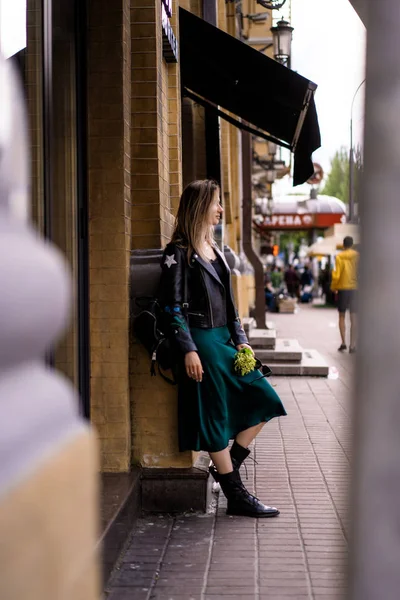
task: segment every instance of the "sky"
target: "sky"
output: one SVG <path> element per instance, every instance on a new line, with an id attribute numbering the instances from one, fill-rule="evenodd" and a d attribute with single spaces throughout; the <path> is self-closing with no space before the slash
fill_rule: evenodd
<path id="1" fill-rule="evenodd" d="M 322 138 L 322 148 L 314 154 L 314 160 L 322 165 L 325 170 L 329 169 L 330 161 L 336 150 L 343 146 L 349 147 L 351 106 L 354 94 L 358 86 L 364 80 L 366 31 L 364 26 L 348 0 L 292 0 L 292 24 L 294 28 L 292 50 L 292 68 L 318 85 L 315 97 Z M 353 112 L 354 129 L 356 141 L 360 141 L 362 136 L 363 106 L 365 85 L 363 85 L 355 98 Z"/>
<path id="2" fill-rule="evenodd" d="M 26 46 L 26 0 L 0 0 L 0 49 L 5 58 L 8 58 Z"/>

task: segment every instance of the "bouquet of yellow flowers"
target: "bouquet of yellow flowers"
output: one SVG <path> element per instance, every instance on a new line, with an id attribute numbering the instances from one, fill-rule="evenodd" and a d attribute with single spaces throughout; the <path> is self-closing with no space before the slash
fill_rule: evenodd
<path id="1" fill-rule="evenodd" d="M 246 375 L 251 372 L 256 368 L 257 362 L 252 352 L 249 348 L 243 348 L 235 354 L 234 361 L 234 369 L 236 373 L 242 376 Z"/>

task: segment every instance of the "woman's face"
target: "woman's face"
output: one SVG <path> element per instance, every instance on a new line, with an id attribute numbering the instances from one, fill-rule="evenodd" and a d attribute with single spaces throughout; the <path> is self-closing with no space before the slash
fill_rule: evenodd
<path id="1" fill-rule="evenodd" d="M 214 226 L 219 224 L 222 217 L 223 210 L 222 206 L 220 202 L 220 198 L 219 191 L 216 191 L 212 202 L 209 208 L 208 213 L 208 224 Z"/>

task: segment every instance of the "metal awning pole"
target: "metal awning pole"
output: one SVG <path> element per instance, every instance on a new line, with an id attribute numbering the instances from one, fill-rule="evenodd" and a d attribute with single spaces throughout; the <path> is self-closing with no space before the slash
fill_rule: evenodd
<path id="1" fill-rule="evenodd" d="M 365 161 L 360 204 L 362 229 L 360 305 L 361 329 L 358 359 L 355 406 L 355 453 L 353 465 L 352 523 L 354 528 L 352 542 L 352 564 L 349 594 L 350 600 L 398 600 L 400 593 L 400 312 L 399 304 L 400 298 L 399 258 L 400 254 L 400 204 L 399 200 L 400 180 L 400 35 L 400 14 L 398 0 L 369 1 L 368 25 L 366 110 L 365 125 Z"/>

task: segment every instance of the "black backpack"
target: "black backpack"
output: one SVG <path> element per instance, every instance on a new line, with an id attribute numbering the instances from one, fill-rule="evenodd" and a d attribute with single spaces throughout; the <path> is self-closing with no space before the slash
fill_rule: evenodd
<path id="1" fill-rule="evenodd" d="M 175 340 L 171 340 L 168 334 L 168 325 L 166 321 L 166 316 L 161 309 L 158 298 L 152 297 L 142 297 L 135 300 L 137 306 L 142 309 L 138 316 L 134 319 L 133 330 L 136 336 L 146 349 L 151 359 L 150 373 L 152 377 L 156 375 L 156 363 L 160 375 L 165 381 L 172 385 L 177 385 L 177 379 L 178 351 Z M 182 310 L 183 315 L 187 320 L 187 312 L 188 306 L 187 299 L 188 295 L 187 286 L 187 269 L 185 269 L 184 278 L 184 292 Z M 161 370 L 172 370 L 172 378 L 165 375 Z"/>

